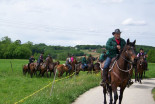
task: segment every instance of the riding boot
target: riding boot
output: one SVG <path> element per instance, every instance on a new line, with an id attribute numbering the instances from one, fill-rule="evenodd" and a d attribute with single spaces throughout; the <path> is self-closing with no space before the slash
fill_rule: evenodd
<path id="1" fill-rule="evenodd" d="M 108 69 L 103 69 L 102 77 L 103 77 L 101 82 L 100 85 L 103 86 L 105 85 L 107 80 L 108 80 Z"/>

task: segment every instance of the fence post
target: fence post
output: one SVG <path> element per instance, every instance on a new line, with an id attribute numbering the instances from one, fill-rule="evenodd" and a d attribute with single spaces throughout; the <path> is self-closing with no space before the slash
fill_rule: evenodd
<path id="1" fill-rule="evenodd" d="M 51 96 L 53 90 L 55 79 L 57 71 L 57 69 L 56 69 L 53 82 L 52 85 L 50 95 Z"/>
<path id="2" fill-rule="evenodd" d="M 12 71 L 13 72 L 12 64 L 11 60 L 10 62 Z"/>

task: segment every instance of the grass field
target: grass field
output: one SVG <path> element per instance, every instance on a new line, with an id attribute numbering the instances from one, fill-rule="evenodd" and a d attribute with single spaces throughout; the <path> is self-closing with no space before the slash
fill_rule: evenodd
<path id="1" fill-rule="evenodd" d="M 38 90 L 46 85 L 52 81 L 53 81 L 53 74 L 51 78 L 41 77 L 36 77 L 30 78 L 30 76 L 28 75 L 24 76 L 22 73 L 22 65 L 26 64 L 29 62 L 26 60 L 9 60 L 1 59 L 0 62 L 0 104 L 12 104 L 20 100 Z M 98 85 L 99 85 L 100 77 L 100 75 L 87 75 L 86 72 L 81 72 L 79 76 L 74 76 L 71 78 L 66 79 L 59 81 L 55 83 L 53 91 L 52 96 L 49 96 L 50 94 L 51 85 L 33 96 L 23 101 L 25 102 L 22 103 L 29 104 L 69 104 L 75 100 L 78 96 L 89 89 Z M 12 62 L 13 69 L 13 73 L 12 71 L 10 61 Z"/>
<path id="2" fill-rule="evenodd" d="M 28 75 L 24 76 L 22 73 L 22 65 L 27 64 L 28 62 L 28 60 L 19 60 L 17 59 L 13 60 L 6 59 L 8 60 L 2 59 L 0 59 L 0 104 L 12 104 L 20 100 L 36 91 L 50 83 L 52 80 L 53 82 L 53 74 L 51 78 L 41 77 L 36 77 L 30 78 L 30 76 Z M 95 74 L 89 75 L 86 74 L 86 72 L 80 72 L 80 75 L 75 77 L 74 75 L 72 78 L 64 79 L 55 83 L 53 91 L 52 96 L 49 96 L 50 94 L 51 85 L 48 87 L 37 93 L 33 96 L 30 97 L 22 102 L 22 103 L 27 104 L 69 104 L 74 101 L 77 97 L 86 91 L 91 88 L 99 85 L 100 79 L 100 74 L 96 75 Z M 146 72 L 146 77 L 149 78 L 155 78 L 155 64 L 150 62 L 149 67 L 150 70 Z M 12 62 L 13 72 L 12 71 L 10 61 Z M 61 63 L 65 63 L 63 62 L 61 61 Z M 64 75 L 63 78 L 65 77 Z"/>
<path id="3" fill-rule="evenodd" d="M 152 91 L 153 97 L 155 102 L 155 87 Z"/>

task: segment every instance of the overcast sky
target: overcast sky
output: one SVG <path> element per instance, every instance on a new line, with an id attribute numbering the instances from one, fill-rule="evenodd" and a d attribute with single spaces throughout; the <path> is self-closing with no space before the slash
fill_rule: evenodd
<path id="1" fill-rule="evenodd" d="M 122 32 L 121 37 L 125 39 L 129 38 L 132 42 L 136 39 L 138 45 L 146 45 L 155 46 L 155 0 L 0 0 L 0 38 L 5 37 L 3 36 L 8 36 L 14 41 L 18 39 L 22 41 L 22 43 L 29 41 L 33 42 L 35 44 L 40 43 L 44 43 L 48 45 L 53 45 L 72 46 L 86 44 L 105 45 L 108 38 L 112 37 L 112 32 L 118 27 Z"/>

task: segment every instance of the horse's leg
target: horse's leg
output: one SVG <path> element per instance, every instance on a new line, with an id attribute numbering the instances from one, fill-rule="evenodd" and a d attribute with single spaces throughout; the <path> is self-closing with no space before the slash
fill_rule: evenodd
<path id="1" fill-rule="evenodd" d="M 120 93 L 119 100 L 119 104 L 121 104 L 123 96 L 123 93 L 125 88 L 123 87 L 124 88 L 120 88 Z"/>
<path id="2" fill-rule="evenodd" d="M 135 70 L 135 83 L 137 80 L 136 69 Z"/>
<path id="3" fill-rule="evenodd" d="M 104 98 L 104 104 L 107 104 L 106 99 L 106 86 L 103 86 L 103 90 Z"/>
<path id="4" fill-rule="evenodd" d="M 109 86 L 110 96 L 110 103 L 108 104 L 112 104 L 113 100 L 112 93 L 112 88 L 113 87 Z"/>
<path id="5" fill-rule="evenodd" d="M 140 74 L 140 83 L 143 83 L 141 82 L 142 78 L 142 74 Z"/>
<path id="6" fill-rule="evenodd" d="M 46 70 L 47 77 L 48 79 L 48 70 Z"/>
<path id="7" fill-rule="evenodd" d="M 114 104 L 116 104 L 117 100 L 118 100 L 117 87 L 114 89 Z"/>
<path id="8" fill-rule="evenodd" d="M 31 70 L 30 73 L 31 79 L 33 75 L 33 72 Z"/>

